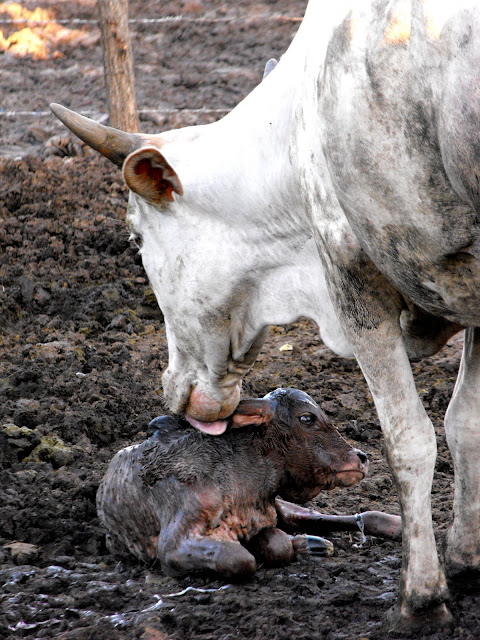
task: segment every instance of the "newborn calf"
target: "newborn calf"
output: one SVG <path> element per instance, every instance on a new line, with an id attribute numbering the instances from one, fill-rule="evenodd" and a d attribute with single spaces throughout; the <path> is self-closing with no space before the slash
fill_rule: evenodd
<path id="1" fill-rule="evenodd" d="M 150 425 L 156 431 L 144 443 L 125 448 L 115 455 L 99 488 L 97 499 L 98 513 L 108 532 L 107 542 L 113 554 L 129 552 L 142 561 L 159 560 L 164 573 L 176 576 L 208 571 L 229 578 L 253 575 L 258 561 L 269 564 L 286 564 L 293 559 L 298 542 L 276 527 L 275 497 L 279 495 L 286 500 L 303 503 L 313 498 L 322 490 L 339 486 L 348 487 L 360 481 L 367 474 L 368 464 L 366 455 L 350 446 L 339 434 L 316 403 L 306 393 L 293 389 L 279 389 L 262 398 L 243 400 L 232 417 L 230 426 L 223 435 L 215 437 L 203 434 L 180 419 L 167 416 L 155 419 Z"/>

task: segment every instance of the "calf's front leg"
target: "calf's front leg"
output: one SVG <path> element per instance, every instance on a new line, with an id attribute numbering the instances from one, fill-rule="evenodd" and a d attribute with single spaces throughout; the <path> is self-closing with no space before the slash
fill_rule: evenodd
<path id="1" fill-rule="evenodd" d="M 263 563 L 269 566 L 285 566 L 291 563 L 294 559 L 296 555 L 306 555 L 329 556 L 334 554 L 333 544 L 329 541 L 317 536 L 307 535 L 298 535 L 292 536 L 277 528 L 269 527 L 262 530 L 248 542 L 247 547 L 249 551 L 253 554 L 259 563 Z"/>
<path id="2" fill-rule="evenodd" d="M 275 503 L 280 526 L 284 529 L 291 532 L 302 532 L 316 536 L 338 531 L 358 532 L 360 523 L 363 522 L 363 534 L 400 541 L 402 537 L 402 530 L 401 517 L 399 516 L 377 511 L 370 511 L 354 515 L 333 515 L 321 513 L 315 509 L 300 506 L 277 497 Z"/>
<path id="3" fill-rule="evenodd" d="M 290 536 L 281 530 L 273 527 L 269 527 L 262 530 L 248 542 L 247 546 L 249 550 L 255 557 L 260 562 L 270 566 L 284 566 L 290 564 L 293 560 L 295 553 Z"/>
<path id="4" fill-rule="evenodd" d="M 255 574 L 257 566 L 254 556 L 238 542 L 233 542 L 213 540 L 208 538 L 182 538 L 175 544 L 159 540 L 159 553 L 162 569 L 168 576 L 177 577 L 195 574 L 210 573 L 229 580 L 248 578 Z"/>

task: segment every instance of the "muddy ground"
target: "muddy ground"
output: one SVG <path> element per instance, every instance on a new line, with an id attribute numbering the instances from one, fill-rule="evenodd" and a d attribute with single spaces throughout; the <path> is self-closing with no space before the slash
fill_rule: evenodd
<path id="1" fill-rule="evenodd" d="M 0 638 L 130 639 L 157 640 L 309 639 L 383 640 L 383 620 L 395 600 L 400 561 L 400 544 L 370 538 L 359 548 L 356 535 L 334 534 L 335 557 L 302 560 L 284 569 L 260 569 L 251 581 L 231 586 L 212 579 L 174 580 L 137 563 L 122 563 L 108 553 L 95 510 L 95 491 L 113 453 L 127 444 L 143 440 L 148 422 L 163 411 L 160 377 L 167 360 L 164 324 L 124 224 L 126 193 L 118 169 L 72 144 L 54 120 L 43 114 L 49 102 L 56 101 L 85 112 L 103 114 L 106 105 L 98 30 L 94 23 L 81 23 L 79 38 L 37 33 L 47 49 L 47 58 L 15 57 L 13 46 L 0 56 L 2 90 L 0 182 L 0 260 L 1 350 L 0 373 Z M 131 1 L 131 18 L 153 18 L 184 12 L 185 17 L 239 17 L 225 22 L 132 23 L 138 98 L 144 131 L 210 121 L 220 116 L 212 112 L 152 113 L 145 109 L 230 109 L 259 82 L 265 60 L 284 51 L 299 23 L 291 20 L 265 20 L 263 14 L 301 16 L 306 2 L 151 2 Z M 314 503 L 323 511 L 339 514 L 375 509 L 399 513 L 372 400 L 355 362 L 334 356 L 320 341 L 313 323 L 303 320 L 287 327 L 274 327 L 253 371 L 245 379 L 245 394 L 259 396 L 279 386 L 298 386 L 320 402 L 343 434 L 371 457 L 370 477 L 353 489 L 321 494 Z M 418 388 L 436 427 L 439 454 L 434 478 L 433 507 L 439 549 L 451 516 L 453 473 L 441 421 L 453 388 L 461 350 L 461 337 L 457 337 L 437 356 L 414 366 Z M 451 591 L 452 628 L 427 631 L 413 637 L 435 639 L 480 639 L 480 600 L 477 587 L 465 582 Z M 52 0 L 42 3 L 57 19 L 95 19 L 94 0 L 73 2 Z M 19 26 L 1 25 L 6 40 Z M 287 342 L 293 350 L 279 350 Z"/>

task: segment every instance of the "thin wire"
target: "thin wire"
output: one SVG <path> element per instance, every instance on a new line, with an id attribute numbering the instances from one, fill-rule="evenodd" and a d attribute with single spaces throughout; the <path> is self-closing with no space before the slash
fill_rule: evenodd
<path id="1" fill-rule="evenodd" d="M 256 20 L 265 20 L 291 22 L 302 22 L 302 17 L 278 16 L 274 16 L 267 14 L 261 14 L 248 19 L 238 19 L 237 17 L 209 18 L 205 17 L 197 18 L 192 18 L 181 16 L 169 16 L 161 18 L 152 18 L 130 19 L 128 24 L 143 24 L 175 22 L 206 23 L 249 22 Z M 90 19 L 39 20 L 26 19 L 0 19 L 0 24 L 23 24 L 36 25 L 59 24 L 98 24 L 98 20 Z M 139 114 L 155 113 L 160 114 L 188 113 L 199 114 L 223 114 L 227 113 L 232 109 L 209 109 L 205 108 L 197 109 L 173 109 L 142 109 L 138 110 Z M 0 109 L 0 116 L 9 118 L 18 117 L 44 117 L 52 115 L 50 111 L 34 111 L 8 110 Z M 98 115 L 98 112 L 85 111 L 83 115 Z M 108 114 L 100 114 L 100 117 L 106 116 Z"/>
<path id="2" fill-rule="evenodd" d="M 266 14 L 261 14 L 248 18 L 240 19 L 236 16 L 217 18 L 199 17 L 201 18 L 193 18 L 181 16 L 168 16 L 161 18 L 146 18 L 128 19 L 129 24 L 149 24 L 174 22 L 207 23 L 252 22 L 259 20 L 265 20 L 289 22 L 302 22 L 302 17 L 280 16 L 274 16 Z M 22 24 L 37 25 L 39 26 L 51 24 L 70 24 L 74 25 L 89 24 L 98 24 L 99 21 L 95 19 L 74 19 L 48 20 L 33 20 L 26 18 L 21 19 L 0 19 L 0 24 L 9 25 Z"/>
<path id="3" fill-rule="evenodd" d="M 209 108 L 189 109 L 164 108 L 166 109 L 140 109 L 136 112 L 140 114 L 148 114 L 152 113 L 163 114 L 185 113 L 198 114 L 223 114 L 228 113 L 232 110 L 228 108 L 211 109 Z M 0 117 L 43 117 L 53 115 L 51 111 L 34 111 L 6 110 L 0 109 Z M 81 115 L 101 117 L 107 117 L 108 114 L 95 111 L 83 111 Z"/>

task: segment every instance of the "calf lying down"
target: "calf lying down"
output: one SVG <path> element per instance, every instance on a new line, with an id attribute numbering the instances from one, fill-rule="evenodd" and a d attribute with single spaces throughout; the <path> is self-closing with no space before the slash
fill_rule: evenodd
<path id="1" fill-rule="evenodd" d="M 279 389 L 262 398 L 243 400 L 231 419 L 230 426 L 223 435 L 214 437 L 203 434 L 180 419 L 165 416 L 154 420 L 150 426 L 153 434 L 143 443 L 125 448 L 115 455 L 99 488 L 97 499 L 98 513 L 107 530 L 107 544 L 112 552 L 122 555 L 129 553 L 144 561 L 158 561 L 166 574 L 176 576 L 209 571 L 227 578 L 240 578 L 253 575 L 259 562 L 271 565 L 287 564 L 299 553 L 307 552 L 329 554 L 332 544 L 314 536 L 291 536 L 277 528 L 277 508 L 283 523 L 292 529 L 309 521 L 309 533 L 335 529 L 335 516 L 322 516 L 283 501 L 274 502 L 277 495 L 288 501 L 305 503 L 324 489 L 352 486 L 365 477 L 369 466 L 366 455 L 350 446 L 340 435 L 310 396 L 296 389 Z M 399 517 L 380 514 L 365 518 L 365 524 L 375 521 L 374 533 L 384 532 L 391 537 L 399 537 L 401 529 Z M 338 518 L 341 529 L 356 528 L 355 519 Z"/>

